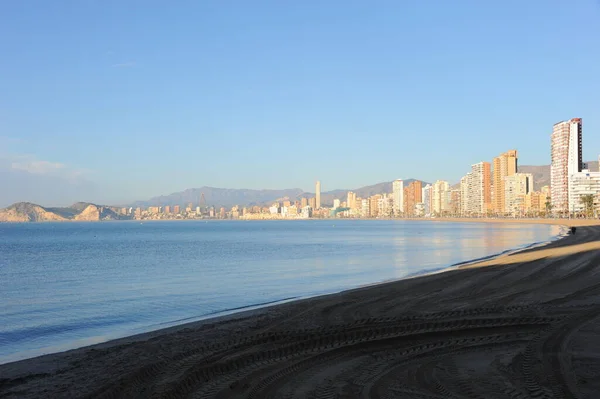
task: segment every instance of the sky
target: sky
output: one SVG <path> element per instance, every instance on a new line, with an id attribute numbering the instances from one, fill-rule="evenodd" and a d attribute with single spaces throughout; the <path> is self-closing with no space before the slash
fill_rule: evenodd
<path id="1" fill-rule="evenodd" d="M 299 188 L 314 192 L 314 181 L 321 180 L 323 191 L 354 188 L 400 178 L 458 181 L 475 162 L 486 161 L 509 149 L 519 150 L 519 164 L 550 164 L 550 135 L 554 123 L 575 117 L 583 118 L 584 160 L 597 160 L 600 153 L 600 0 L 457 0 L 287 1 L 245 0 L 211 1 L 102 0 L 0 1 L 0 207 L 22 200 L 50 206 L 67 205 L 78 200 L 117 205 L 200 186 L 259 189 Z"/>

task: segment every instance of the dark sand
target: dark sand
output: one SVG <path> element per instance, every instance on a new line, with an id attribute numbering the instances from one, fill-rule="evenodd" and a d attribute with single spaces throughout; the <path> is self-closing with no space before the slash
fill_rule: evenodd
<path id="1" fill-rule="evenodd" d="M 576 234 L 540 247 L 466 266 L 460 269 L 308 299 L 194 323 L 61 353 L 0 365 L 0 397 L 49 398 L 146 398 L 503 398 L 600 398 L 600 226 L 578 227 Z M 595 224 L 587 221 L 543 221 L 581 226 Z"/>

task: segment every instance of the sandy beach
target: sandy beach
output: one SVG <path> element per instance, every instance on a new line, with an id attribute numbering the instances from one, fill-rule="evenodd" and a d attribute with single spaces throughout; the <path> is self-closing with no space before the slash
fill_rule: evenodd
<path id="1" fill-rule="evenodd" d="M 432 222 L 506 222 L 560 224 L 578 227 L 576 233 L 541 247 L 533 248 L 440 273 L 397 281 L 215 318 L 56 354 L 0 365 L 0 398 L 416 398 L 598 398 L 600 390 L 600 222 L 583 220 L 433 219 Z"/>

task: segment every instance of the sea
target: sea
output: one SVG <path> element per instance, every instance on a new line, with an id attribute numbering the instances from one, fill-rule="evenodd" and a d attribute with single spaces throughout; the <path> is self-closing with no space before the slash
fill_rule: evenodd
<path id="1" fill-rule="evenodd" d="M 151 221 L 0 224 L 0 364 L 66 350 L 243 310 L 437 271 L 457 264 L 556 239 L 564 232 L 558 226 L 503 223 L 463 223 L 391 220 L 324 220 L 256 221 Z"/>

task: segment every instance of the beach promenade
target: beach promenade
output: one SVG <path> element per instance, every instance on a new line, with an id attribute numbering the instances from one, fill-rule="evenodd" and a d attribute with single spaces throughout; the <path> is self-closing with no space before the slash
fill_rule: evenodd
<path id="1" fill-rule="evenodd" d="M 539 220 L 534 222 L 578 226 L 576 233 L 541 247 L 533 248 L 440 273 L 367 287 L 202 321 L 88 347 L 0 366 L 0 398 L 288 398 L 597 398 L 600 391 L 600 226 L 598 221 L 564 220 Z M 524 220 L 505 220 L 509 222 L 532 222 Z"/>

